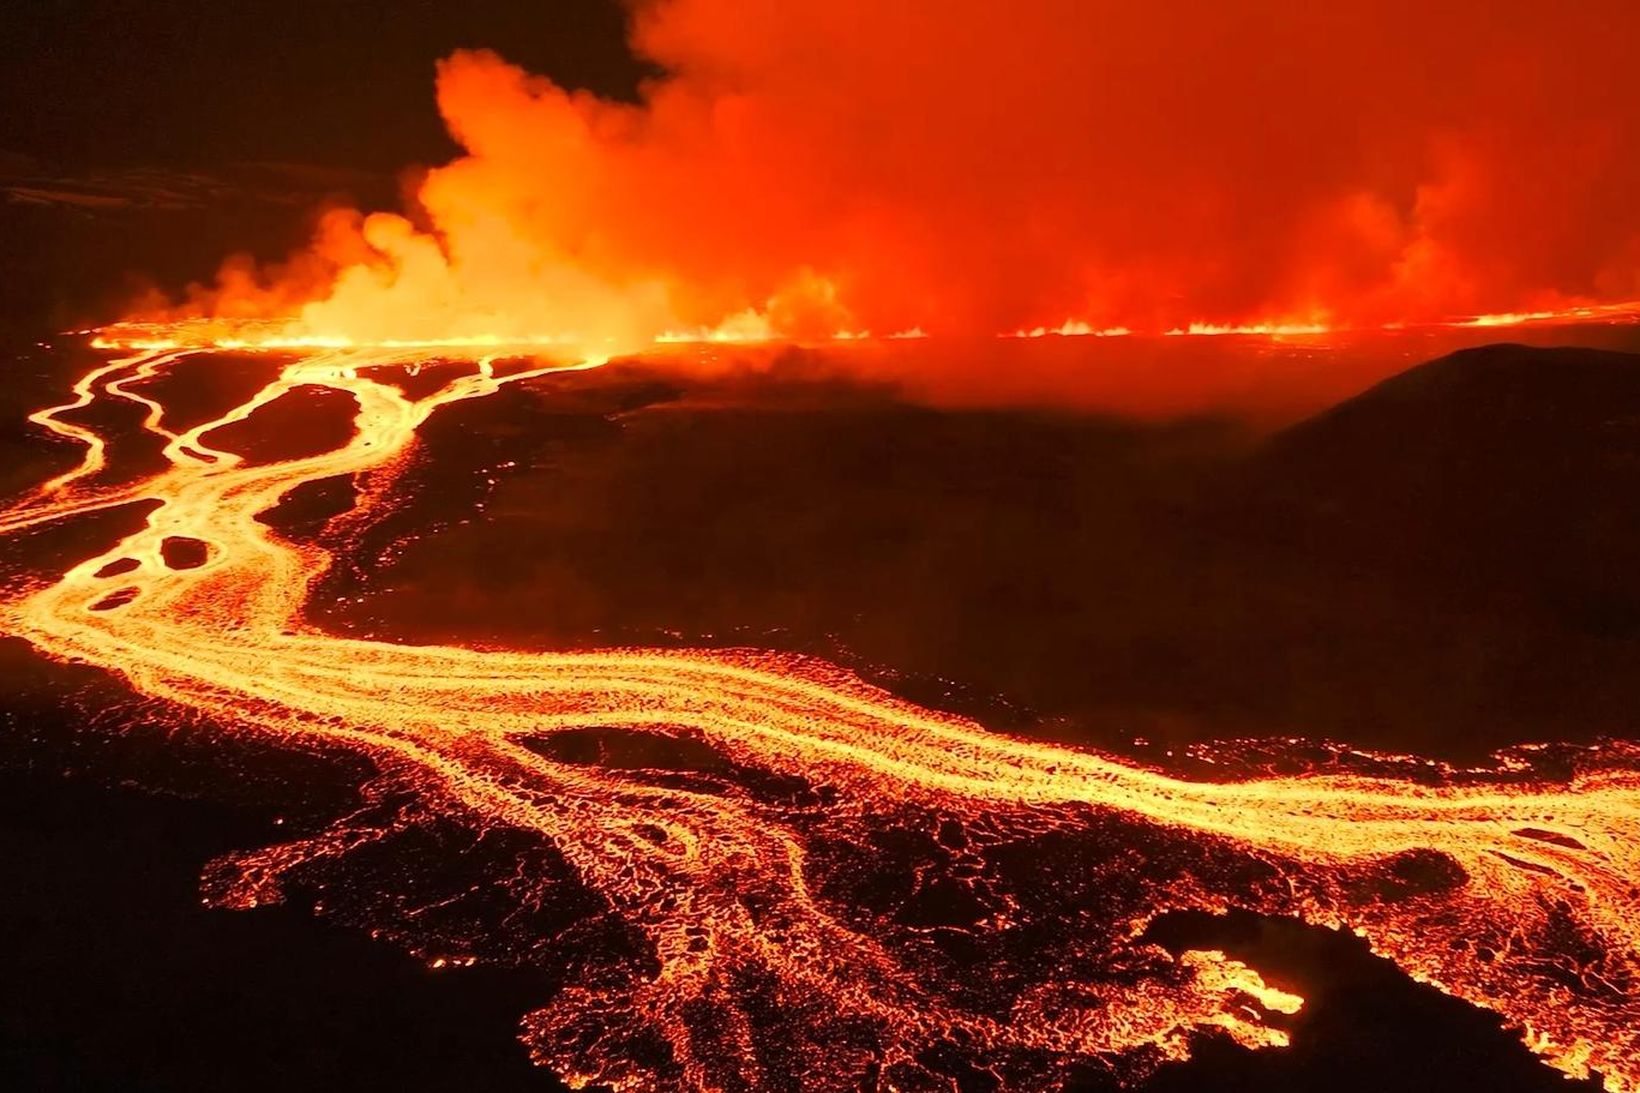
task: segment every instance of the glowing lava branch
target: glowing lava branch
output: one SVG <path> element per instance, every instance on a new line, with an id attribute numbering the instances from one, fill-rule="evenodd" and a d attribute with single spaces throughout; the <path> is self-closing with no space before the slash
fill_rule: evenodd
<path id="1" fill-rule="evenodd" d="M 126 371 L 126 379 L 148 378 L 178 354 L 154 356 L 145 353 L 136 357 L 117 359 L 86 373 L 73 387 L 74 398 L 70 402 L 45 408 L 29 415 L 28 420 L 62 438 L 85 445 L 83 456 L 75 467 L 41 484 L 35 491 L 35 497 L 48 497 L 61 492 L 78 481 L 95 475 L 106 466 L 106 443 L 94 429 L 62 420 L 63 415 L 87 408 L 95 400 L 97 384 Z M 156 423 L 163 408 L 149 402 L 152 409 L 152 421 Z M 140 397 L 118 392 L 126 398 Z"/>
<path id="2" fill-rule="evenodd" d="M 1561 784 L 1428 786 L 1342 774 L 1197 784 L 1084 751 L 995 734 L 966 719 L 917 708 L 823 663 L 771 654 L 626 649 L 551 654 L 397 644 L 332 636 L 302 621 L 304 602 L 332 559 L 323 548 L 280 540 L 257 517 L 302 483 L 392 470 L 432 412 L 563 368 L 538 364 L 507 373 L 483 357 L 429 396 L 411 399 L 381 371 L 428 359 L 426 349 L 369 348 L 299 353 L 257 394 L 213 420 L 173 433 L 157 400 L 131 389 L 177 358 L 169 350 L 111 361 L 80 379 L 72 402 L 32 416 L 45 430 L 86 446 L 82 463 L 0 514 L 0 533 L 136 500 L 155 503 L 140 529 L 49 583 L 10 595 L 0 609 L 5 628 L 52 656 L 104 666 L 142 693 L 229 725 L 355 749 L 413 782 L 424 801 L 454 817 L 534 833 L 642 942 L 645 956 L 624 972 L 576 979 L 525 1023 L 534 1055 L 570 1081 L 628 1088 L 749 1088 L 795 1075 L 810 1089 L 939 1081 L 928 1052 L 955 1044 L 1015 1088 L 1053 1088 L 1077 1061 L 1130 1060 L 1134 1071 L 1188 1054 L 1190 1036 L 1212 1029 L 1252 1048 L 1286 1043 L 1278 1019 L 1302 1001 L 1216 950 L 1170 955 L 1140 938 L 1149 922 L 1168 910 L 1242 908 L 1355 930 L 1413 976 L 1501 1014 L 1545 1060 L 1573 1075 L 1598 1071 L 1612 1090 L 1640 1090 L 1640 775 L 1617 760 Z M 925 822 L 937 831 L 952 883 L 967 884 L 985 909 L 957 928 L 997 976 L 982 991 L 913 925 L 847 901 L 850 847 L 869 847 L 884 824 Z M 1070 916 L 1012 950 L 1046 895 L 1009 882 L 994 858 L 1001 847 L 1107 829 L 1120 824 L 1115 856 L 1150 838 L 1181 849 L 1125 867 L 1108 916 Z M 356 404 L 352 439 L 325 453 L 261 465 L 207 445 L 207 435 L 304 386 L 350 395 Z M 727 768 L 812 788 L 808 805 L 781 805 L 750 791 L 561 760 L 552 745 L 580 732 L 653 734 L 709 750 Z M 61 419 L 105 396 L 144 404 L 148 432 L 163 440 L 167 469 L 133 485 L 97 487 L 107 445 L 95 431 Z M 318 857 L 345 855 L 357 837 L 340 833 L 240 857 L 217 900 L 242 907 L 278 898 L 281 876 Z M 173 569 L 165 546 L 178 538 L 204 544 L 203 565 Z M 1087 845 L 1065 865 L 1067 889 L 1103 866 Z M 1217 867 L 1166 868 L 1164 860 L 1194 854 Z"/>

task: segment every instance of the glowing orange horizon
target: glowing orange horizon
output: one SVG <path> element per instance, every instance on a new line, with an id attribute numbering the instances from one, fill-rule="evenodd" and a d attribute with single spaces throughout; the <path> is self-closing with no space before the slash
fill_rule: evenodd
<path id="1" fill-rule="evenodd" d="M 212 348 L 222 350 L 334 350 L 367 348 L 413 350 L 586 349 L 591 343 L 570 334 L 475 335 L 416 339 L 366 339 L 304 333 L 298 321 L 199 319 L 126 320 L 73 333 L 90 336 L 91 347 L 104 350 L 151 351 Z M 995 334 L 998 339 L 1193 337 L 1239 336 L 1283 339 L 1346 333 L 1392 332 L 1425 329 L 1501 329 L 1580 324 L 1640 324 L 1640 300 L 1608 304 L 1581 304 L 1551 309 L 1476 315 L 1418 323 L 1392 322 L 1368 326 L 1336 325 L 1318 321 L 1275 320 L 1240 323 L 1194 322 L 1179 327 L 1145 330 L 1125 326 L 1097 327 L 1082 320 L 1068 319 L 1055 327 L 1040 326 Z M 925 340 L 934 337 L 919 326 L 880 336 L 868 331 L 839 330 L 817 339 L 781 334 L 754 312 L 732 318 L 718 327 L 664 332 L 649 339 L 651 345 L 750 345 L 783 343 L 818 344 L 875 341 Z"/>

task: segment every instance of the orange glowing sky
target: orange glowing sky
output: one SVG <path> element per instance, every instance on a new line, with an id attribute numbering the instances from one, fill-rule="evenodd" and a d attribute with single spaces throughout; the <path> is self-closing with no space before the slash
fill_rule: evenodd
<path id="1" fill-rule="evenodd" d="M 403 214 L 329 213 L 309 249 L 275 269 L 232 264 L 215 287 L 195 289 L 183 313 L 294 319 L 301 335 L 352 340 L 559 337 L 635 346 L 666 335 L 990 334 L 1071 327 L 1090 331 L 1375 326 L 1536 312 L 1640 299 L 1640 104 L 1626 53 L 1640 31 L 1640 9 L 1623 0 L 1578 3 L 1249 0 L 1235 5 L 1042 0 L 1002 7 L 980 0 L 884 5 L 858 0 L 639 0 L 631 6 L 631 47 L 666 74 L 647 82 L 637 105 L 607 101 L 522 71 L 490 51 L 459 51 L 438 64 L 437 105 L 466 155 L 413 178 Z"/>

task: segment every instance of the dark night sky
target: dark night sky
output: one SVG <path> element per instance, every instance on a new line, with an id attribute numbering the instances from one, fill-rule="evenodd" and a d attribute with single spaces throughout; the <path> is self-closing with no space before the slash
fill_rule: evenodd
<path id="1" fill-rule="evenodd" d="M 383 170 L 444 158 L 451 150 L 436 116 L 433 99 L 433 61 L 459 47 L 488 47 L 562 83 L 610 95 L 631 96 L 641 71 L 623 44 L 623 13 L 613 0 L 13 0 L 0 14 L 0 152 L 74 166 L 193 165 L 243 161 L 285 161 Z"/>

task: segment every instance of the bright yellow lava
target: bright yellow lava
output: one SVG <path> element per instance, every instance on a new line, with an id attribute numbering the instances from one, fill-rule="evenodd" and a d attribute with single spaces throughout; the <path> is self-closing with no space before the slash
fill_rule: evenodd
<path id="1" fill-rule="evenodd" d="M 624 1088 L 753 1088 L 769 1084 L 770 1068 L 796 1068 L 809 1088 L 854 1088 L 864 1075 L 920 1075 L 923 1049 L 953 1038 L 981 1061 L 996 1056 L 1183 1058 L 1192 1034 L 1214 1028 L 1253 1048 L 1287 1042 L 1268 1015 L 1297 1011 L 1302 1001 L 1217 951 L 1190 951 L 1175 959 L 1137 939 L 1151 918 L 1170 909 L 1243 907 L 1355 930 L 1414 977 L 1500 1014 L 1545 1061 L 1575 1076 L 1598 1070 L 1610 1090 L 1640 1090 L 1640 777 L 1617 761 L 1562 784 L 1420 785 L 1355 776 L 1305 776 L 1213 784 L 1189 782 L 1090 752 L 1001 735 L 962 718 L 917 708 L 829 666 L 782 655 L 629 649 L 552 654 L 393 644 L 332 636 L 303 622 L 304 601 L 331 559 L 320 547 L 285 542 L 256 519 L 296 486 L 333 476 L 391 472 L 436 409 L 562 368 L 546 364 L 505 372 L 483 358 L 431 395 L 410 399 L 382 371 L 429 358 L 424 349 L 354 348 L 294 354 L 274 381 L 220 418 L 176 433 L 166 426 L 164 406 L 137 388 L 195 350 L 146 351 L 88 371 L 68 402 L 31 416 L 44 429 L 85 446 L 81 463 L 0 512 L 0 534 L 141 500 L 157 502 L 139 531 L 49 583 L 7 594 L 0 624 L 52 657 L 106 667 L 143 694 L 231 725 L 352 748 L 414 777 L 425 796 L 456 813 L 540 834 L 654 952 L 649 972 L 626 981 L 573 984 L 526 1023 L 535 1057 L 572 1082 L 608 1082 Z M 1100 978 L 1097 968 L 1063 966 L 996 987 L 990 1008 L 945 985 L 911 947 L 816 889 L 816 830 L 899 809 L 1032 833 L 1076 828 L 1104 818 L 1213 846 L 1268 869 L 1269 885 L 1237 892 L 1179 880 L 1113 930 L 1126 945 L 1166 962 L 1169 974 Z M 704 742 L 734 765 L 829 787 L 822 814 L 784 814 L 744 795 L 644 783 L 607 768 L 552 760 L 530 745 L 563 731 L 613 727 Z M 358 403 L 352 440 L 320 455 L 258 465 L 207 445 L 206 436 L 305 384 L 348 394 Z M 102 398 L 144 405 L 146 430 L 163 441 L 167 469 L 132 484 L 110 485 L 106 439 L 64 418 Z M 336 851 L 308 841 L 248 856 L 230 904 L 276 899 L 278 872 L 295 857 Z M 1411 860 L 1442 863 L 1447 882 L 1398 888 L 1372 880 Z M 170 569 L 162 546 L 173 536 L 207 544 L 204 565 Z M 1012 900 L 969 930 L 1001 935 L 1013 927 Z M 635 1029 L 664 1043 L 664 1065 L 628 1050 Z M 737 986 L 754 967 L 768 987 L 757 1006 L 742 1003 Z M 779 1025 L 783 1063 L 771 1061 L 768 1006 L 796 1015 Z M 1051 1067 L 1031 1078 L 1005 1073 L 1016 1086 L 1052 1086 Z"/>

